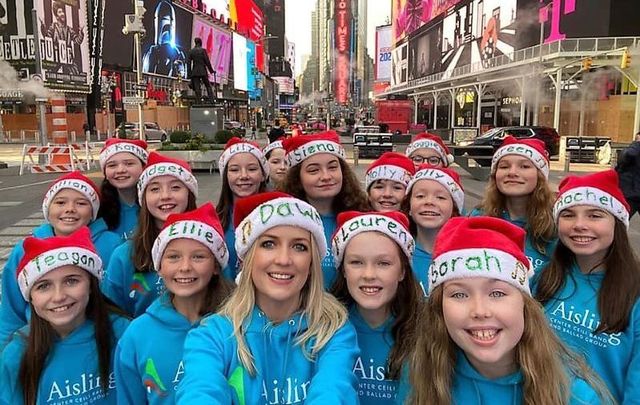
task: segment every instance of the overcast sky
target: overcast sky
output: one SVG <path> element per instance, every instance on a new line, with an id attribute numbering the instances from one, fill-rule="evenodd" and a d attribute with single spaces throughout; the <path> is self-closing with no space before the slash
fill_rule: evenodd
<path id="1" fill-rule="evenodd" d="M 287 0 L 285 10 L 286 35 L 288 40 L 295 43 L 296 47 L 296 58 L 295 69 L 296 75 L 302 73 L 302 56 L 306 54 L 311 54 L 311 13 L 315 6 L 316 0 Z M 375 27 L 379 25 L 383 25 L 387 23 L 387 17 L 390 21 L 391 4 L 391 0 L 368 0 L 368 21 L 367 44 L 369 55 L 373 56 L 375 52 Z"/>

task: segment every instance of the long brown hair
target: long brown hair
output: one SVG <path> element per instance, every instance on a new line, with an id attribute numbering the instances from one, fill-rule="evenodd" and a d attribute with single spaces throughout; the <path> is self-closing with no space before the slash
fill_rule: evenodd
<path id="1" fill-rule="evenodd" d="M 147 208 L 146 199 L 143 194 L 139 216 L 139 222 L 133 237 L 132 261 L 135 271 L 143 273 L 153 271 L 152 248 L 155 241 L 161 230 L 157 226 L 154 218 Z M 188 196 L 187 206 L 184 212 L 190 211 L 197 208 L 195 195 L 189 189 Z"/>
<path id="2" fill-rule="evenodd" d="M 28 335 L 26 337 L 26 349 L 21 361 L 18 376 L 19 382 L 23 390 L 24 405 L 31 405 L 37 402 L 39 382 L 45 367 L 45 363 L 56 338 L 56 333 L 50 324 L 36 313 L 31 303 L 31 316 Z M 87 319 L 94 320 L 95 340 L 99 366 L 100 384 L 104 393 L 108 391 L 112 349 L 115 345 L 116 341 L 109 315 L 113 313 L 123 315 L 122 311 L 117 308 L 112 302 L 101 293 L 98 279 L 89 273 L 90 294 L 88 303 L 85 311 Z"/>
<path id="3" fill-rule="evenodd" d="M 572 379 L 576 377 L 584 380 L 593 388 L 604 403 L 615 403 L 602 381 L 588 367 L 580 357 L 565 347 L 549 326 L 541 305 L 529 295 L 522 293 L 524 301 L 524 329 L 522 337 L 515 350 L 515 360 L 521 370 L 523 377 L 523 399 L 525 405 L 547 405 L 568 404 L 570 400 Z M 416 334 L 416 344 L 409 366 L 412 391 L 409 404 L 449 405 L 452 401 L 451 390 L 458 347 L 448 334 L 442 308 L 443 296 L 443 285 L 435 288 L 420 310 L 420 325 L 427 325 L 423 332 Z"/>
<path id="4" fill-rule="evenodd" d="M 222 178 L 222 187 L 218 202 L 216 205 L 216 211 L 221 223 L 223 230 L 226 230 L 228 226 L 233 220 L 232 215 L 234 203 L 234 197 L 228 181 L 228 164 L 224 170 Z M 268 179 L 262 171 L 264 179 L 260 184 L 258 192 L 259 193 L 266 191 Z"/>
<path id="5" fill-rule="evenodd" d="M 615 218 L 614 234 L 613 241 L 602 263 L 597 266 L 603 265 L 605 269 L 603 282 L 598 292 L 598 309 L 600 313 L 600 324 L 593 333 L 615 333 L 622 332 L 628 327 L 632 309 L 640 294 L 640 264 L 631 247 L 625 225 L 619 220 Z M 576 256 L 570 249 L 559 240 L 549 265 L 540 273 L 537 285 L 536 297 L 543 305 L 552 300 L 571 278 L 574 283 L 571 274 L 571 267 L 575 264 Z"/>
<path id="6" fill-rule="evenodd" d="M 391 333 L 393 337 L 393 344 L 387 362 L 388 368 L 387 379 L 399 380 L 403 364 L 413 350 L 415 339 L 414 334 L 418 325 L 414 310 L 420 306 L 422 299 L 422 293 L 413 272 L 408 258 L 396 244 L 397 253 L 401 260 L 401 267 L 404 272 L 404 278 L 399 284 L 395 295 L 390 305 L 390 311 L 395 319 L 391 329 Z M 346 308 L 356 304 L 349 292 L 344 272 L 344 267 L 342 262 L 338 268 L 338 274 L 330 291 Z"/>
<path id="7" fill-rule="evenodd" d="M 537 183 L 528 200 L 526 218 L 526 232 L 536 250 L 543 254 L 549 254 L 552 252 L 545 252 L 546 245 L 555 237 L 555 225 L 552 212 L 554 197 L 549 187 L 547 180 L 538 169 L 537 171 Z M 507 197 L 498 189 L 495 178 L 495 171 L 491 176 L 485 190 L 484 197 L 478 207 L 482 210 L 484 215 L 500 218 L 507 209 L 506 201 Z"/>
<path id="8" fill-rule="evenodd" d="M 356 175 L 346 162 L 338 158 L 342 174 L 342 186 L 338 194 L 333 198 L 332 205 L 332 211 L 336 214 L 340 212 L 352 210 L 363 211 L 371 210 L 367 194 L 363 191 L 359 180 Z M 289 169 L 281 190 L 308 203 L 308 200 L 301 181 L 301 170 L 302 164 L 299 164 Z"/>

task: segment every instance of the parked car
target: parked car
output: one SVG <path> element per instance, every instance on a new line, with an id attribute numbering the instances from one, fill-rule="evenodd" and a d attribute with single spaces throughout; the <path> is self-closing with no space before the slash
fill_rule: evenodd
<path id="1" fill-rule="evenodd" d="M 240 137 L 244 137 L 245 135 L 245 129 L 243 125 L 240 122 L 236 121 L 225 121 L 223 125 L 224 129 L 227 130 L 232 131 L 236 136 Z"/>
<path id="2" fill-rule="evenodd" d="M 560 141 L 560 137 L 554 128 L 538 126 L 512 126 L 510 127 L 497 127 L 490 130 L 478 137 L 473 139 L 460 142 L 458 146 L 492 146 L 494 151 L 501 145 L 505 137 L 509 135 L 513 136 L 518 139 L 535 138 L 542 140 L 545 144 L 546 149 L 550 156 L 559 154 Z M 485 166 L 490 165 L 490 159 L 486 161 L 477 161 L 480 165 Z"/>
<path id="3" fill-rule="evenodd" d="M 144 122 L 145 130 L 145 138 L 147 141 L 152 140 L 158 140 L 163 142 L 167 140 L 168 136 L 165 130 L 161 129 L 157 123 L 153 122 Z M 138 139 L 139 137 L 138 123 L 127 122 L 127 123 L 122 124 L 118 131 L 119 136 L 121 136 L 122 128 L 124 128 L 126 139 Z"/>

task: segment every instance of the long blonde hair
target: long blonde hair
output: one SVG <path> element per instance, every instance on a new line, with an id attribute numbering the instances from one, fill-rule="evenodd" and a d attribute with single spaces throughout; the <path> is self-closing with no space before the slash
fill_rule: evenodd
<path id="1" fill-rule="evenodd" d="M 309 360 L 313 360 L 318 353 L 328 342 L 338 329 L 346 323 L 348 317 L 346 309 L 331 295 L 324 291 L 320 252 L 313 237 L 311 237 L 311 260 L 309 278 L 300 293 L 300 308 L 303 314 L 307 319 L 308 327 L 306 331 L 295 340 L 295 344 L 301 346 L 304 354 Z M 256 240 L 250 248 L 242 265 L 242 272 L 236 289 L 222 307 L 219 314 L 226 316 L 231 320 L 238 346 L 237 354 L 244 368 L 254 377 L 256 372 L 253 356 L 244 337 L 245 329 L 250 322 L 249 318 L 255 305 L 255 287 L 252 277 L 254 258 L 258 244 Z"/>
<path id="2" fill-rule="evenodd" d="M 531 239 L 536 250 L 543 254 L 549 255 L 553 252 L 546 252 L 545 249 L 547 243 L 554 238 L 556 230 L 552 212 L 554 197 L 547 180 L 538 169 L 537 174 L 537 182 L 536 186 L 530 195 L 527 206 L 526 223 L 526 230 L 528 235 Z M 502 218 L 503 213 L 507 208 L 506 202 L 507 198 L 497 187 L 494 171 L 490 177 L 489 182 L 486 187 L 483 200 L 478 207 L 482 209 L 484 215 L 493 217 Z"/>
<path id="3" fill-rule="evenodd" d="M 583 359 L 565 347 L 549 326 L 541 305 L 530 296 L 523 293 L 524 303 L 524 330 L 520 341 L 517 345 L 515 357 L 523 376 L 523 397 L 525 405 L 551 405 L 566 404 L 570 403 L 572 379 L 576 377 L 584 380 L 594 389 L 603 403 L 611 403 L 615 402 L 599 377 L 588 367 Z M 443 295 L 443 285 L 436 287 L 422 307 L 420 313 L 420 325 L 428 325 L 424 332 L 417 335 L 416 345 L 409 364 L 412 392 L 408 403 L 423 405 L 449 405 L 452 399 L 451 394 L 452 380 L 458 347 L 448 334 L 442 309 Z"/>

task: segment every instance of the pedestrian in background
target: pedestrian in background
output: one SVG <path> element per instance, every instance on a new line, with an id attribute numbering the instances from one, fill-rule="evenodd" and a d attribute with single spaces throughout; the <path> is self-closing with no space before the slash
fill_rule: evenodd
<path id="1" fill-rule="evenodd" d="M 33 237 L 26 238 L 24 244 L 25 253 L 18 267 L 18 272 L 10 274 L 19 282 L 21 296 L 31 309 L 29 324 L 17 331 L 0 356 L 0 404 L 80 403 L 85 404 L 116 404 L 116 385 L 113 379 L 112 368 L 114 351 L 118 340 L 130 322 L 102 295 L 99 286 L 103 271 L 102 262 L 91 240 L 90 230 L 85 226 L 68 235 L 40 239 Z"/>
<path id="2" fill-rule="evenodd" d="M 549 261 L 557 240 L 552 213 L 553 196 L 548 183 L 549 169 L 549 158 L 543 142 L 537 139 L 517 139 L 509 135 L 493 155 L 489 182 L 486 187 L 484 197 L 479 205 L 469 215 L 478 216 L 485 215 L 504 219 L 521 227 L 527 232 L 525 252 L 535 271 L 543 269 Z"/>
<path id="3" fill-rule="evenodd" d="M 546 314 L 559 337 L 569 346 L 584 354 L 587 362 L 606 383 L 617 403 L 630 404 L 640 400 L 640 264 L 630 245 L 628 233 L 629 219 L 629 208 L 619 187 L 617 175 L 613 169 L 581 177 L 569 176 L 561 182 L 553 213 L 557 225 L 559 240 L 551 262 L 535 279 L 535 296 L 544 305 Z"/>
<path id="4" fill-rule="evenodd" d="M 320 215 L 311 205 L 283 193 L 269 192 L 241 199 L 237 202 L 234 214 L 237 255 L 243 262 L 237 288 L 218 313 L 204 319 L 201 326 L 188 333 L 184 349 L 184 376 L 178 387 L 176 402 L 185 404 L 206 403 L 236 404 L 249 403 L 278 404 L 292 402 L 315 404 L 357 404 L 356 380 L 352 370 L 359 352 L 354 329 L 348 321 L 346 309 L 331 295 L 323 290 L 321 263 L 326 247 Z"/>
<path id="5" fill-rule="evenodd" d="M 92 241 L 105 267 L 109 263 L 113 253 L 121 243 L 120 237 L 116 234 L 109 231 L 103 219 L 97 217 L 100 205 L 100 195 L 96 184 L 77 170 L 59 177 L 52 184 L 45 195 L 42 205 L 42 209 L 46 222 L 32 230 L 32 235 L 38 238 L 49 238 L 55 236 L 67 236 L 78 230 L 84 226 L 88 226 Z M 2 273 L 2 300 L 0 304 L 0 349 L 6 344 L 9 336 L 26 324 L 32 314 L 28 304 L 21 295 L 18 283 L 15 278 L 21 261 L 25 254 L 22 240 L 14 246 Z"/>
<path id="6" fill-rule="evenodd" d="M 176 389 L 184 370 L 182 359 L 184 341 L 188 332 L 198 326 L 202 317 L 215 312 L 232 291 L 233 284 L 222 276 L 222 269 L 227 265 L 228 253 L 224 239 L 224 233 L 213 206 L 210 202 L 195 210 L 180 214 L 170 214 L 154 244 L 153 254 L 154 267 L 163 279 L 166 291 L 152 303 L 145 313 L 133 321 L 118 343 L 114 365 L 118 404 L 126 405 L 174 403 Z"/>
<path id="7" fill-rule="evenodd" d="M 239 263 L 235 248 L 235 230 L 233 225 L 234 207 L 238 199 L 257 194 L 266 190 L 269 173 L 269 166 L 262 151 L 257 143 L 243 140 L 237 137 L 233 137 L 227 143 L 224 150 L 219 159 L 218 167 L 222 180 L 222 187 L 217 205 L 217 212 L 224 230 L 226 244 L 229 250 L 229 260 L 227 265 L 223 270 L 223 275 L 229 280 L 234 281 L 239 270 Z"/>
<path id="8" fill-rule="evenodd" d="M 285 137 L 285 133 L 284 129 L 280 127 L 280 121 L 277 119 L 274 120 L 274 125 L 268 133 L 269 144 L 274 142 L 281 137 Z"/>
<path id="9" fill-rule="evenodd" d="M 154 267 L 152 247 L 169 215 L 195 209 L 198 190 L 198 183 L 187 162 L 162 155 L 156 152 L 151 152 L 147 164 L 138 181 L 137 187 L 140 204 L 139 225 L 133 237 L 117 248 L 107 269 L 107 273 L 101 287 L 106 295 L 128 314 L 134 318 L 142 315 L 155 299 L 164 292 L 164 284 Z"/>
<path id="10" fill-rule="evenodd" d="M 148 160 L 147 143 L 142 140 L 122 140 L 115 138 L 110 138 L 105 142 L 105 146 L 100 153 L 100 166 L 103 172 L 104 178 L 101 185 L 101 203 L 98 217 L 103 218 L 110 230 L 121 236 L 123 242 L 131 238 L 138 223 L 138 217 L 140 206 L 137 197 L 137 182 Z"/>
<path id="11" fill-rule="evenodd" d="M 625 197 L 630 206 L 630 218 L 640 210 L 640 131 L 635 136 L 634 141 L 623 152 L 615 168 L 619 176 L 620 186 Z"/>
<path id="12" fill-rule="evenodd" d="M 524 251 L 526 233 L 523 229 L 500 218 L 486 217 L 458 217 L 452 219 L 443 227 L 436 240 L 433 261 L 429 271 L 429 297 L 418 312 L 420 329 L 408 369 L 401 380 L 398 404 L 609 404 L 613 403 L 604 385 L 585 364 L 583 359 L 563 345 L 546 321 L 541 305 L 531 296 L 529 278 L 533 272 Z"/>
<path id="13" fill-rule="evenodd" d="M 415 312 L 422 300 L 422 294 L 411 268 L 414 241 L 410 234 L 408 217 L 400 212 L 367 212 L 350 211 L 338 214 L 338 228 L 332 240 L 332 251 L 339 274 L 330 292 L 348 308 L 350 321 L 356 330 L 360 354 L 354 367 L 354 372 L 359 382 L 358 392 L 361 404 L 376 405 L 395 403 L 402 366 L 407 361 L 415 343 L 415 333 L 418 327 Z"/>

